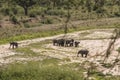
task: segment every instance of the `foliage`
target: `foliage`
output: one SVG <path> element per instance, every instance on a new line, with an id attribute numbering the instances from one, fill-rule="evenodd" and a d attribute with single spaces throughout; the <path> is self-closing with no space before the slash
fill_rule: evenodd
<path id="1" fill-rule="evenodd" d="M 1 12 L 5 15 L 10 15 L 11 13 L 10 8 L 1 8 Z"/>
<path id="2" fill-rule="evenodd" d="M 29 39 L 44 37 L 51 36 L 63 33 L 63 27 L 65 26 L 58 25 L 60 26 L 55 27 L 57 26 L 46 27 L 48 26 L 44 27 L 44 25 L 42 28 L 42 26 L 38 28 L 33 29 L 35 28 L 6 28 L 4 29 L 5 28 L 0 29 L 0 36 L 1 34 L 0 40 L 0 44 L 7 43 L 10 41 L 17 41 L 22 40 Z M 108 25 L 106 25 L 106 23 L 104 20 L 105 24 L 103 22 L 102 25 L 96 25 L 97 23 L 98 22 L 94 23 L 91 22 L 91 26 L 86 26 L 86 22 L 87 23 L 86 21 L 83 26 L 83 22 L 82 24 L 78 26 L 76 24 L 75 28 L 71 26 L 70 28 L 69 26 L 69 32 L 79 31 L 82 30 L 97 29 L 105 29 L 114 28 L 116 27 L 112 24 Z M 27 23 L 26 23 L 26 24 L 30 25 Z M 120 27 L 119 25 L 118 27 Z"/>
<path id="3" fill-rule="evenodd" d="M 15 3 L 23 8 L 25 12 L 25 15 L 28 15 L 28 8 L 36 4 L 36 1 L 34 0 L 13 0 Z"/>
<path id="4" fill-rule="evenodd" d="M 17 15 L 18 13 L 18 9 L 14 7 L 10 10 L 12 11 L 14 15 Z"/>
<path id="5" fill-rule="evenodd" d="M 53 19 L 48 17 L 48 18 L 43 19 L 41 22 L 41 23 L 46 24 L 52 24 L 53 23 Z"/>
<path id="6" fill-rule="evenodd" d="M 30 13 L 29 16 L 32 17 L 36 17 L 36 14 L 34 13 Z"/>
<path id="7" fill-rule="evenodd" d="M 37 11 L 41 11 L 41 8 L 43 8 L 43 14 L 44 12 L 44 8 L 45 10 L 46 8 L 45 12 L 46 11 L 45 13 L 47 14 L 54 15 L 58 15 L 60 14 L 65 15 L 62 13 L 65 13 L 59 10 L 63 9 L 66 10 L 68 9 L 68 5 L 69 5 L 69 9 L 74 10 L 72 11 L 78 10 L 78 11 L 83 13 L 87 12 L 92 13 L 92 12 L 96 12 L 96 14 L 102 13 L 108 15 L 106 16 L 110 17 L 109 14 L 113 15 L 111 16 L 115 16 L 119 17 L 120 9 L 119 10 L 120 6 L 120 1 L 118 0 L 61 0 L 63 1 L 59 0 L 48 0 L 50 1 L 46 0 L 6 0 L 8 1 L 2 0 L 0 4 L 1 4 L 0 10 L 1 9 L 3 8 L 5 12 L 5 14 L 9 14 L 9 10 L 11 9 L 8 9 L 8 7 L 12 9 L 11 12 L 12 10 L 14 14 L 17 14 L 19 10 L 19 8 L 17 11 L 16 7 L 17 8 L 16 6 L 21 6 L 24 10 L 25 15 L 28 15 L 28 11 L 31 10 L 33 10 L 33 8 L 37 8 Z M 34 13 L 36 14 L 39 12 Z M 116 8 L 113 7 L 117 6 L 116 7 Z M 114 13 L 116 14 L 113 14 Z"/>
<path id="8" fill-rule="evenodd" d="M 15 24 L 19 23 L 18 22 L 18 18 L 17 20 L 16 16 L 12 15 L 14 16 L 11 16 L 10 20 Z"/>
<path id="9" fill-rule="evenodd" d="M 24 23 L 24 27 L 26 28 L 30 28 L 30 25 L 28 23 Z"/>
<path id="10" fill-rule="evenodd" d="M 110 68 L 114 66 L 113 65 L 109 63 L 102 63 L 102 66 L 106 68 Z"/>

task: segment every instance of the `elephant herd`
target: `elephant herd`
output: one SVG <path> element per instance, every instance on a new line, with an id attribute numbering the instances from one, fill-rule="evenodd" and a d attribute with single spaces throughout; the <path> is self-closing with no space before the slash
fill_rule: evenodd
<path id="1" fill-rule="evenodd" d="M 68 40 L 64 39 L 53 39 L 53 45 L 56 46 L 68 47 L 72 47 L 73 46 L 78 47 L 80 42 L 78 41 L 73 40 L 75 39 L 66 39 Z M 82 58 L 83 57 L 87 57 L 89 52 L 87 49 L 82 49 L 78 51 L 77 56 L 78 58 L 81 53 Z"/>
<path id="2" fill-rule="evenodd" d="M 66 39 L 68 40 L 64 39 L 54 39 L 53 41 L 53 45 L 56 46 L 69 47 L 74 47 L 72 46 L 77 47 L 78 47 L 78 46 L 80 42 L 76 41 L 73 39 Z M 78 58 L 79 56 L 80 55 L 83 57 L 87 57 L 89 52 L 87 49 L 82 49 L 78 51 L 77 56 Z M 16 42 L 10 42 L 9 45 L 10 43 L 10 47 L 9 48 L 15 49 L 13 48 L 18 48 L 18 43 Z"/>
<path id="3" fill-rule="evenodd" d="M 80 42 L 76 41 L 73 39 L 66 39 L 68 40 L 64 39 L 54 39 L 53 41 L 53 45 L 56 46 L 61 46 L 65 47 L 63 46 L 68 47 L 72 47 L 73 46 L 78 47 L 78 46 Z"/>

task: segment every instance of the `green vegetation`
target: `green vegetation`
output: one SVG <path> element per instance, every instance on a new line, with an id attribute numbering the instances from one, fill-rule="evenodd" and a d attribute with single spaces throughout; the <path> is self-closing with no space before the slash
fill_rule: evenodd
<path id="1" fill-rule="evenodd" d="M 110 68 L 114 66 L 113 65 L 109 63 L 102 63 L 102 66 L 106 68 Z"/>
<path id="2" fill-rule="evenodd" d="M 60 27 L 55 28 L 53 27 L 49 28 L 46 28 L 42 29 L 44 28 L 40 28 L 32 29 L 34 28 L 30 29 L 17 29 L 19 28 L 15 29 L 10 28 L 12 29 L 1 29 L 0 32 L 1 30 L 0 34 L 1 34 L 0 40 L 0 44 L 6 43 L 10 41 L 17 41 L 21 40 L 30 39 L 41 37 L 44 37 L 56 35 L 64 33 L 64 28 L 63 30 L 64 27 L 61 28 L 63 29 L 60 29 Z M 96 26 L 86 26 L 82 27 L 84 26 L 78 26 L 77 28 L 77 25 L 74 29 L 74 27 L 70 27 L 68 30 L 68 32 L 72 32 L 84 30 L 95 29 L 104 29 L 113 28 L 117 28 L 113 25 L 111 26 L 98 26 L 100 27 Z M 119 25 L 118 27 L 120 27 Z"/>
<path id="3" fill-rule="evenodd" d="M 41 0 L 6 0 L 8 1 L 4 0 L 1 0 L 0 3 L 1 6 L 0 7 L 1 10 L 0 13 L 8 15 L 12 14 L 19 15 L 19 12 L 23 12 L 20 14 L 25 15 L 23 14 L 28 15 L 29 13 L 29 12 L 34 10 L 34 12 L 36 15 L 40 15 L 42 14 L 47 15 L 45 14 L 50 15 L 56 15 L 62 17 L 67 15 L 63 12 L 66 12 L 66 8 L 67 10 L 68 8 L 72 11 L 73 11 L 72 13 L 74 13 L 74 10 L 76 14 L 74 14 L 74 15 L 78 14 L 76 12 L 80 13 L 81 14 L 83 15 L 82 17 L 81 15 L 80 19 L 84 19 L 86 16 L 87 20 L 89 18 L 93 18 L 96 16 L 97 17 L 119 17 L 120 15 L 120 1 L 118 0 L 113 0 L 115 1 L 111 0 L 61 0 L 63 1 L 59 0 L 43 0 L 45 1 Z M 89 17 L 89 13 L 93 14 L 94 16 L 94 17 L 90 16 Z M 19 6 L 19 10 L 18 8 Z M 85 14 L 84 16 L 83 14 Z"/>
<path id="4" fill-rule="evenodd" d="M 120 26 L 119 22 L 120 12 L 120 1 L 118 0 L 74 0 L 48 0 L 6 0 L 1 0 L 0 3 L 0 44 L 9 42 L 10 41 L 16 41 L 20 40 L 29 39 L 40 37 L 50 36 L 58 34 L 64 33 L 65 25 L 61 25 L 64 24 L 67 22 L 72 22 L 70 23 L 66 23 L 70 25 L 68 25 L 68 32 L 70 32 L 82 30 L 102 28 L 115 28 L 117 24 L 118 28 Z M 75 22 L 80 20 L 82 22 L 75 23 Z"/>
<path id="5" fill-rule="evenodd" d="M 40 55 L 32 51 L 29 47 L 24 47 L 26 48 L 20 48 L 16 49 L 16 51 L 21 53 L 20 56 L 27 57 L 38 56 Z M 18 53 L 18 55 L 19 55 L 19 54 Z"/>
<path id="6" fill-rule="evenodd" d="M 7 79 L 12 80 L 81 80 L 81 79 L 83 80 L 83 78 L 81 74 L 79 74 L 79 71 L 74 72 L 74 71 L 69 68 L 68 68 L 61 66 L 55 65 L 52 63 L 45 64 L 40 62 L 30 62 L 26 63 L 23 63 L 25 64 L 19 63 L 12 64 L 3 69 L 0 70 L 0 79 L 3 80 L 9 80 Z M 51 60 L 50 61 L 51 63 Z"/>
<path id="7" fill-rule="evenodd" d="M 34 43 L 24 47 L 15 49 L 16 53 L 17 52 L 22 54 L 17 54 L 10 57 L 23 57 L 28 59 L 30 58 L 34 58 L 34 57 L 39 61 L 29 61 L 31 62 L 24 61 L 20 61 L 17 63 L 13 63 L 6 65 L 5 66 L 5 67 L 0 69 L 0 79 L 3 80 L 9 80 L 7 79 L 14 80 L 30 80 L 28 79 L 37 80 L 69 80 L 84 80 L 84 78 L 83 73 L 88 71 L 86 69 L 84 66 L 86 64 L 90 64 L 89 61 L 87 61 L 83 63 L 82 64 L 78 62 L 74 63 L 68 63 L 72 60 L 69 58 L 67 58 L 59 59 L 51 57 L 48 55 L 44 55 L 44 52 L 47 53 L 47 51 L 51 54 L 52 54 L 52 49 L 49 49 L 48 48 L 46 52 L 46 48 L 47 47 L 43 46 L 51 42 L 49 41 L 51 40 L 46 40 L 48 41 L 43 41 L 38 43 Z M 105 75 L 97 70 L 96 67 L 90 71 L 90 77 L 92 77 L 96 80 L 119 80 L 120 78 L 120 76 L 113 76 L 110 74 Z M 112 66 L 108 64 L 104 64 L 103 66 L 107 67 L 105 68 L 109 68 Z M 40 50 L 40 52 L 34 52 L 32 49 Z M 56 54 L 60 54 L 58 52 L 60 51 L 56 50 Z M 69 52 L 68 53 L 67 52 L 67 50 L 65 54 L 69 54 Z M 39 60 L 40 58 L 40 62 Z M 94 67 L 94 63 L 93 66 Z"/>
<path id="8" fill-rule="evenodd" d="M 33 62 L 35 61 L 26 62 L 22 63 L 13 63 L 8 65 L 3 68 L 0 69 L 0 80 L 84 80 L 84 77 L 82 73 L 86 70 L 85 69 L 81 67 L 80 66 L 78 63 L 69 64 L 65 65 L 62 65 L 60 66 L 56 64 L 59 63 L 59 60 L 55 59 L 46 59 L 42 61 Z M 95 80 L 119 80 L 120 78 L 119 76 L 114 76 L 114 77 L 110 75 L 106 75 L 106 76 L 99 72 L 93 71 L 91 72 L 91 76 L 93 76 Z M 77 71 L 76 69 L 77 67 Z"/>
<path id="9" fill-rule="evenodd" d="M 28 39 L 32 39 L 34 38 L 51 36 L 60 34 L 64 33 L 68 26 L 68 31 L 65 32 L 73 32 L 82 30 L 97 29 L 120 28 L 120 0 L 0 0 L 0 44 L 7 43 L 11 41 L 16 41 Z M 24 62 L 14 63 L 6 65 L 5 66 L 4 68 L 0 68 L 0 80 L 84 80 L 83 72 L 87 72 L 86 71 L 83 66 L 78 63 L 63 64 L 59 65 L 61 61 L 65 62 L 69 62 L 72 60 L 69 58 L 65 58 L 61 60 L 47 56 L 47 57 L 38 52 L 35 52 L 30 48 L 41 49 L 44 47 L 40 46 L 45 43 L 49 43 L 49 41 L 44 41 L 46 42 L 32 44 L 23 48 L 19 48 L 14 50 L 17 52 L 24 53 L 22 54 L 17 54 L 14 56 L 21 57 L 26 57 L 30 58 L 37 57 L 41 56 L 41 58 L 45 57 L 42 61 Z M 97 80 L 120 80 L 120 76 L 105 75 L 95 69 L 90 72 L 90 76 L 95 78 Z M 110 64 L 103 64 L 104 67 L 109 68 L 113 65 Z M 43 48 L 49 50 L 53 51 L 52 50 L 51 48 Z M 81 35 L 86 35 L 89 33 L 84 33 Z M 116 58 L 116 62 L 120 61 Z M 117 52 L 120 52 L 119 48 Z"/>

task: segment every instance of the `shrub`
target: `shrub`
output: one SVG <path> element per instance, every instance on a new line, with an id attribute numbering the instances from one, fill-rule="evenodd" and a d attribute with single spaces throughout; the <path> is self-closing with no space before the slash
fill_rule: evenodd
<path id="1" fill-rule="evenodd" d="M 36 13 L 33 12 L 29 14 L 29 17 L 36 17 Z"/>
<path id="2" fill-rule="evenodd" d="M 26 28 L 30 28 L 31 27 L 28 23 L 24 23 L 24 27 Z"/>
<path id="3" fill-rule="evenodd" d="M 8 8 L 2 8 L 1 11 L 4 15 L 11 15 L 12 14 L 10 9 Z"/>
<path id="4" fill-rule="evenodd" d="M 41 23 L 46 24 L 52 24 L 53 23 L 53 19 L 51 18 L 46 18 L 42 20 Z"/>
<path id="5" fill-rule="evenodd" d="M 17 20 L 16 15 L 15 17 L 14 15 L 10 17 L 10 21 L 11 21 L 15 24 L 19 23 L 18 22 L 18 18 Z"/>
<path id="6" fill-rule="evenodd" d="M 113 14 L 117 17 L 120 17 L 120 12 L 116 12 Z"/>
<path id="7" fill-rule="evenodd" d="M 102 63 L 102 66 L 106 68 L 111 68 L 113 65 L 109 63 Z"/>
<path id="8" fill-rule="evenodd" d="M 61 15 L 65 15 L 66 14 L 64 10 L 60 9 L 62 10 L 50 10 L 46 11 L 46 14 L 51 15 L 57 15 L 55 16 Z"/>
<path id="9" fill-rule="evenodd" d="M 16 9 L 15 7 L 11 9 L 14 15 L 18 14 L 18 9 Z"/>
<path id="10" fill-rule="evenodd" d="M 29 16 L 35 15 L 34 16 L 38 15 L 42 15 L 40 14 L 44 12 L 41 7 L 36 7 L 38 6 L 34 7 L 30 10 Z"/>
<path id="11" fill-rule="evenodd" d="M 4 19 L 3 18 L 2 14 L 1 16 L 0 14 L 0 20 Z"/>

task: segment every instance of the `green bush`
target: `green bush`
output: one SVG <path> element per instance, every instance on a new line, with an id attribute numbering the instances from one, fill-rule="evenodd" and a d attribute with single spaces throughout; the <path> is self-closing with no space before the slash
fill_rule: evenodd
<path id="1" fill-rule="evenodd" d="M 28 23 L 24 23 L 24 27 L 26 28 L 30 28 L 31 27 Z"/>
<path id="2" fill-rule="evenodd" d="M 36 13 L 35 12 L 31 12 L 29 15 L 29 17 L 36 17 Z"/>
<path id="3" fill-rule="evenodd" d="M 1 11 L 3 14 L 4 15 L 11 15 L 12 13 L 10 9 L 11 8 L 2 8 Z"/>
<path id="4" fill-rule="evenodd" d="M 14 15 L 17 15 L 18 13 L 18 9 L 14 7 L 14 8 L 11 9 Z"/>
<path id="5" fill-rule="evenodd" d="M 61 9 L 62 10 L 48 10 L 47 9 L 46 14 L 51 15 L 57 15 L 55 16 L 61 15 L 65 15 L 67 13 L 65 11 Z"/>
<path id="6" fill-rule="evenodd" d="M 42 20 L 41 23 L 46 24 L 52 24 L 53 23 L 53 19 L 51 18 L 46 18 Z"/>
<path id="7" fill-rule="evenodd" d="M 13 16 L 10 17 L 10 21 L 11 21 L 15 24 L 19 23 L 18 22 L 18 21 L 17 17 L 13 15 Z"/>
<path id="8" fill-rule="evenodd" d="M 113 65 L 109 63 L 102 63 L 102 66 L 106 68 L 111 68 Z"/>
<path id="9" fill-rule="evenodd" d="M 4 19 L 3 18 L 2 14 L 1 16 L 0 14 L 0 20 Z"/>
<path id="10" fill-rule="evenodd" d="M 120 12 L 116 12 L 113 14 L 117 17 L 120 17 Z"/>

